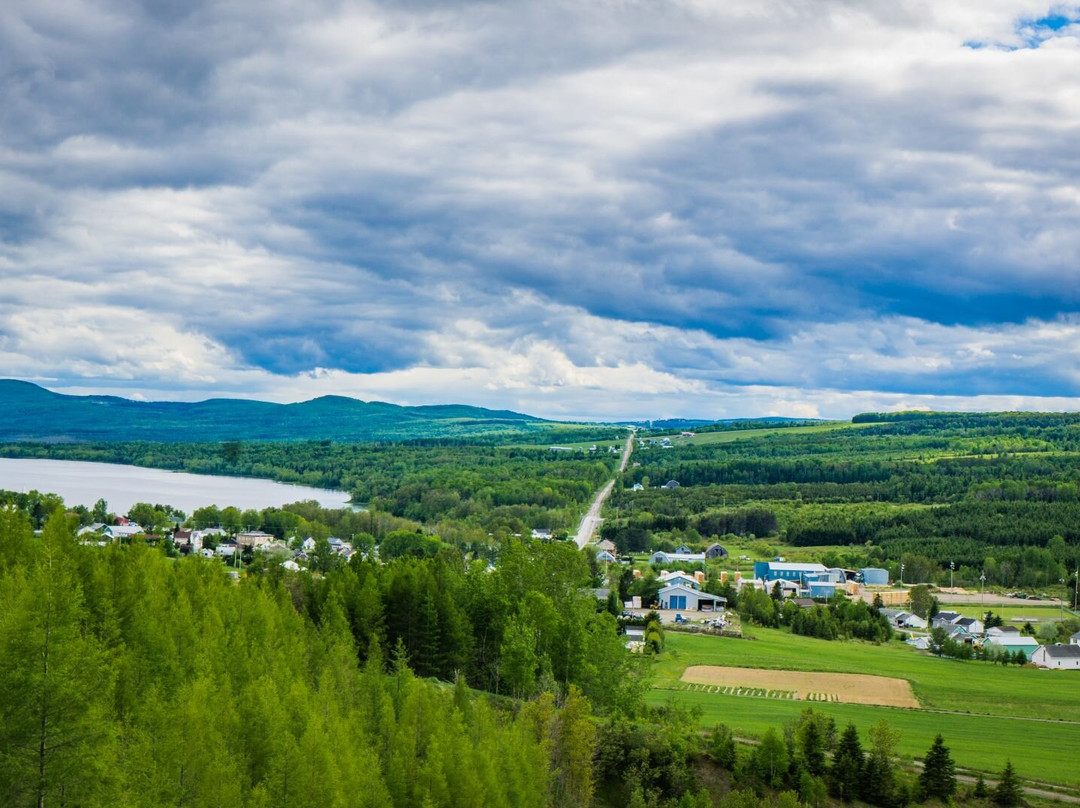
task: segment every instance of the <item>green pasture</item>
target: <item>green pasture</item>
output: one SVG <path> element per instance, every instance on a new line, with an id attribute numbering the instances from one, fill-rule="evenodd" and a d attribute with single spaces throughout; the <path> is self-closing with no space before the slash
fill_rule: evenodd
<path id="1" fill-rule="evenodd" d="M 856 641 L 828 641 L 794 635 L 780 630 L 751 627 L 746 634 L 758 637 L 753 640 L 668 633 L 665 651 L 655 664 L 656 683 L 660 686 L 674 687 L 688 665 L 719 665 L 794 670 L 861 673 L 907 679 L 923 708 L 1028 718 L 1052 718 L 1080 722 L 1080 676 L 1070 671 L 1048 671 L 934 657 L 897 641 L 882 646 Z"/>
<path id="2" fill-rule="evenodd" d="M 738 737 L 758 737 L 770 727 L 778 727 L 809 707 L 832 716 L 841 728 L 849 723 L 856 724 L 865 745 L 868 729 L 883 718 L 902 733 L 898 751 L 901 755 L 922 758 L 937 733 L 941 732 L 958 766 L 997 773 L 1010 758 L 1019 774 L 1026 778 L 1065 785 L 1080 785 L 1080 772 L 1065 761 L 1080 760 L 1080 725 L 991 716 L 944 714 L 930 711 L 831 703 L 815 703 L 755 697 L 729 696 L 702 692 L 670 691 L 654 689 L 647 696 L 650 703 L 661 704 L 671 699 L 681 707 L 699 709 L 701 727 L 712 727 L 719 723 L 727 724 Z"/>
<path id="3" fill-rule="evenodd" d="M 1080 783 L 1080 773 L 1064 770 L 1060 761 L 1080 759 L 1080 722 L 1080 708 L 1080 675 L 1070 671 L 1049 671 L 936 658 L 898 642 L 878 646 L 858 641 L 830 642 L 757 627 L 747 630 L 756 640 L 667 632 L 665 651 L 654 662 L 654 688 L 649 699 L 656 704 L 672 697 L 681 705 L 702 708 L 702 727 L 721 722 L 731 725 L 738 734 L 754 736 L 811 706 L 826 711 L 840 722 L 854 721 L 862 730 L 884 717 L 905 733 L 901 754 L 922 756 L 937 731 L 945 735 L 959 764 L 989 771 L 999 769 L 1010 756 L 1023 775 L 1053 782 Z M 908 679 L 924 710 L 829 703 L 815 703 L 681 690 L 681 674 L 691 664 L 870 674 Z"/>
<path id="4" fill-rule="evenodd" d="M 982 618 L 986 611 L 991 611 L 996 615 L 1001 616 L 1007 625 L 1013 625 L 1020 627 L 1028 618 L 1034 624 L 1044 621 L 1055 620 L 1072 617 L 1068 610 L 1063 610 L 1057 606 L 1024 606 L 1022 601 L 1017 601 L 1017 605 L 1000 606 L 992 605 L 983 607 L 976 603 L 950 604 L 942 602 L 940 608 L 944 610 L 958 612 L 966 616 Z"/>

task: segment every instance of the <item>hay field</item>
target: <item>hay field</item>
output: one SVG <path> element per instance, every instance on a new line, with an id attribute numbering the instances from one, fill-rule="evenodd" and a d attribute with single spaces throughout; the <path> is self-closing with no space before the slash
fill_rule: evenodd
<path id="1" fill-rule="evenodd" d="M 684 682 L 729 689 L 751 688 L 774 692 L 796 700 L 827 701 L 856 704 L 916 708 L 921 707 L 906 679 L 860 674 L 812 672 L 698 665 L 688 667 L 681 678 Z"/>

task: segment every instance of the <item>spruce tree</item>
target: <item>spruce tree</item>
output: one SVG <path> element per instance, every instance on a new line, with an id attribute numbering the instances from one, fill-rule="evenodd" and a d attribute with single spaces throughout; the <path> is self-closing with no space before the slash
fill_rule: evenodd
<path id="1" fill-rule="evenodd" d="M 1013 808 L 1022 804 L 1023 798 L 1023 791 L 1010 759 L 1002 772 L 999 782 L 993 791 L 992 797 L 995 804 L 1001 808 Z"/>
<path id="2" fill-rule="evenodd" d="M 841 736 L 829 772 L 829 784 L 832 794 L 848 803 L 855 798 L 861 786 L 865 766 L 864 755 L 855 725 L 850 723 Z"/>
<path id="3" fill-rule="evenodd" d="M 984 799 L 991 795 L 983 776 L 980 772 L 978 776 L 971 795 L 977 799 Z"/>
<path id="4" fill-rule="evenodd" d="M 948 749 L 944 744 L 942 735 L 938 734 L 935 739 L 925 758 L 923 769 L 919 777 L 919 787 L 923 798 L 935 797 L 947 802 L 955 792 L 956 788 L 955 766 Z"/>

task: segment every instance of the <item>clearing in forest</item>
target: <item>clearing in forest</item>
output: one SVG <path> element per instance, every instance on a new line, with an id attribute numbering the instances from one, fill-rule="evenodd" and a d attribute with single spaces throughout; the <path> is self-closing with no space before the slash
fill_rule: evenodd
<path id="1" fill-rule="evenodd" d="M 716 686 L 730 693 L 742 688 L 794 694 L 786 697 L 799 700 L 834 701 L 846 703 L 916 708 L 920 707 L 908 681 L 903 679 L 861 674 L 831 673 L 711 666 L 688 666 L 682 677 L 682 681 L 693 684 Z"/>

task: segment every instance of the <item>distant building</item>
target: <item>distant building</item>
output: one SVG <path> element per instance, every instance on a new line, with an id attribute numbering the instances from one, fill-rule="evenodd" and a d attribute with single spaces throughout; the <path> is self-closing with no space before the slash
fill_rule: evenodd
<path id="1" fill-rule="evenodd" d="M 1033 637 L 997 637 L 988 639 L 984 644 L 984 649 L 989 652 L 999 651 L 1013 654 L 1020 649 L 1030 661 L 1036 650 L 1040 647 L 1038 641 Z"/>
<path id="2" fill-rule="evenodd" d="M 1067 645 L 1055 644 L 1038 647 L 1029 657 L 1031 661 L 1043 668 L 1057 669 L 1080 670 L 1080 646 L 1071 644 Z"/>
<path id="3" fill-rule="evenodd" d="M 864 568 L 859 570 L 859 574 L 864 584 L 868 586 L 887 586 L 889 582 L 888 571 L 880 568 Z"/>
<path id="4" fill-rule="evenodd" d="M 658 595 L 661 609 L 700 611 L 711 611 L 723 608 L 726 604 L 725 598 L 703 593 L 682 583 L 678 583 L 660 588 Z"/>
<path id="5" fill-rule="evenodd" d="M 710 559 L 719 558 L 728 558 L 728 552 L 724 547 L 717 543 L 713 543 L 706 548 L 705 553 L 706 558 Z"/>
<path id="6" fill-rule="evenodd" d="M 236 542 L 239 547 L 244 548 L 256 548 L 268 544 L 276 538 L 271 534 L 265 533 L 261 531 L 250 531 L 246 532 L 238 533 L 236 537 Z"/>
<path id="7" fill-rule="evenodd" d="M 828 574 L 829 570 L 824 565 L 817 563 L 794 563 L 771 561 L 754 563 L 754 578 L 767 581 L 780 580 L 796 581 L 802 584 L 810 577 L 816 578 Z"/>
<path id="8" fill-rule="evenodd" d="M 656 551 L 650 558 L 650 563 L 653 564 L 663 565 L 683 563 L 688 564 L 703 564 L 705 560 L 705 553 L 670 553 L 662 551 Z"/>
<path id="9" fill-rule="evenodd" d="M 679 487 L 679 480 L 669 480 L 661 486 L 659 487 L 668 489 L 669 491 L 673 491 Z"/>

